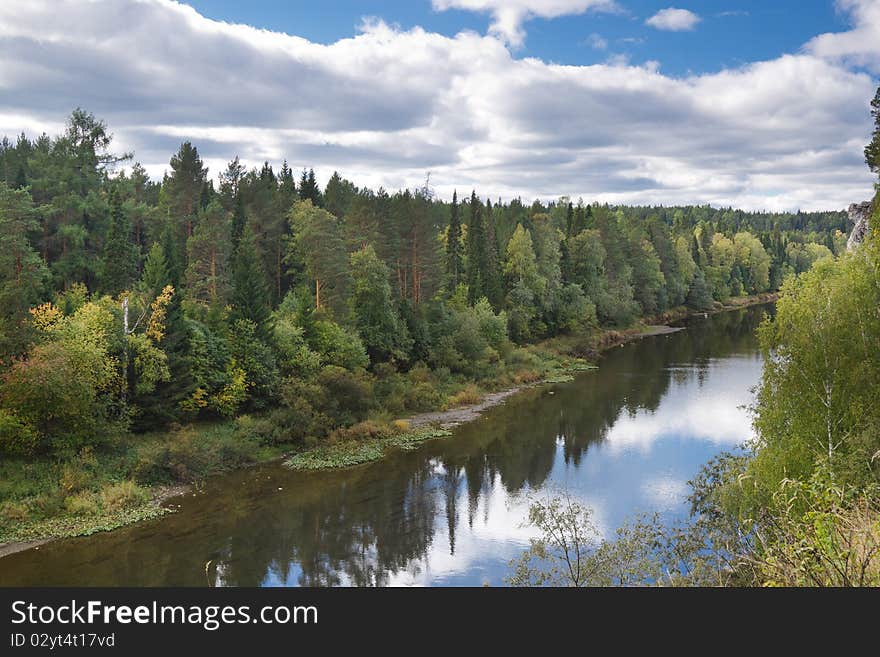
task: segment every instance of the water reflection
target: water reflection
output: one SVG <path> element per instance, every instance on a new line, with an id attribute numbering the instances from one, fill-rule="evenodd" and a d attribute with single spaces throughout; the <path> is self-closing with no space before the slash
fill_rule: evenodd
<path id="1" fill-rule="evenodd" d="M 182 510 L 173 517 L 108 534 L 56 543 L 0 560 L 0 584 L 324 586 L 451 585 L 501 584 L 509 561 L 529 542 L 530 530 L 524 526 L 529 496 L 562 487 L 594 507 L 598 526 L 607 533 L 637 510 L 682 513 L 687 481 L 711 455 L 748 439 L 751 431 L 746 405 L 761 370 L 753 333 L 764 309 L 755 308 L 691 322 L 686 331 L 657 337 L 614 350 L 604 360 L 599 371 L 582 375 L 573 383 L 530 390 L 456 431 L 454 438 L 432 442 L 416 452 L 396 454 L 382 462 L 339 473 L 291 473 L 276 465 L 238 473 L 212 481 L 202 494 L 181 499 Z"/>

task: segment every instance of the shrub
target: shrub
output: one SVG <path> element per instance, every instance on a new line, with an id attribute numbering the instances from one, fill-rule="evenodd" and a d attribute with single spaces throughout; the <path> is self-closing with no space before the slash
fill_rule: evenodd
<path id="1" fill-rule="evenodd" d="M 59 479 L 59 488 L 67 494 L 80 492 L 88 487 L 92 483 L 92 478 L 90 474 L 76 465 L 72 464 L 66 464 L 62 467 Z"/>
<path id="2" fill-rule="evenodd" d="M 406 432 L 410 430 L 410 421 L 403 419 L 397 419 L 392 422 L 391 425 L 397 432 Z"/>
<path id="3" fill-rule="evenodd" d="M 348 427 L 340 428 L 332 432 L 329 438 L 330 442 L 376 440 L 391 437 L 397 433 L 397 429 L 392 425 L 371 420 L 367 420 Z"/>
<path id="4" fill-rule="evenodd" d="M 405 395 L 403 399 L 405 410 L 412 411 L 427 411 L 441 407 L 445 399 L 443 394 L 433 385 L 429 383 L 424 382 L 411 385 L 406 387 Z"/>
<path id="5" fill-rule="evenodd" d="M 20 522 L 26 520 L 30 514 L 26 504 L 19 502 L 8 501 L 0 505 L 0 519 L 10 522 Z"/>
<path id="6" fill-rule="evenodd" d="M 542 359 L 534 353 L 524 348 L 516 348 L 510 352 L 506 360 L 507 365 L 513 369 L 538 370 L 542 367 L 543 363 Z"/>
<path id="7" fill-rule="evenodd" d="M 374 396 L 373 383 L 368 374 L 362 370 L 352 372 L 337 366 L 326 366 L 319 375 L 317 382 L 325 391 L 320 410 L 332 420 L 336 425 L 349 425 L 365 418 L 375 402 Z"/>
<path id="8" fill-rule="evenodd" d="M 450 397 L 448 403 L 452 407 L 456 406 L 469 405 L 478 403 L 482 400 L 483 394 L 475 384 L 468 384 L 467 386 Z"/>
<path id="9" fill-rule="evenodd" d="M 0 409 L 0 454 L 24 456 L 32 455 L 37 449 L 39 441 L 39 435 L 26 421 L 20 418 L 12 412 Z"/>
<path id="10" fill-rule="evenodd" d="M 100 493 L 101 502 L 105 511 L 116 511 L 141 505 L 149 501 L 150 497 L 149 491 L 130 480 L 120 482 L 110 485 L 103 488 Z"/>
<path id="11" fill-rule="evenodd" d="M 64 501 L 64 505 L 67 511 L 73 515 L 97 515 L 100 511 L 100 505 L 95 495 L 90 492 L 82 492 L 66 497 Z"/>
<path id="12" fill-rule="evenodd" d="M 234 424 L 236 438 L 242 441 L 257 442 L 275 442 L 275 430 L 277 428 L 270 418 L 266 417 L 254 417 L 250 415 L 242 415 L 235 419 Z"/>

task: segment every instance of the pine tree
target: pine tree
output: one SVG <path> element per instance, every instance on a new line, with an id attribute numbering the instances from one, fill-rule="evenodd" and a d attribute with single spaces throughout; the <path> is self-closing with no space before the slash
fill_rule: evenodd
<path id="1" fill-rule="evenodd" d="M 188 141 L 183 143 L 178 151 L 170 160 L 171 174 L 165 177 L 162 185 L 161 196 L 162 205 L 168 226 L 172 232 L 173 242 L 168 243 L 176 250 L 173 260 L 174 264 L 182 272 L 186 265 L 186 241 L 193 233 L 197 214 L 202 205 L 202 197 L 206 187 L 207 169 L 203 164 L 196 147 Z"/>
<path id="2" fill-rule="evenodd" d="M 872 172 L 880 174 L 880 88 L 879 86 L 876 93 L 871 103 L 871 113 L 874 120 L 874 129 L 871 142 L 865 147 L 865 156 L 866 162 Z"/>
<path id="3" fill-rule="evenodd" d="M 458 285 L 462 283 L 463 273 L 462 232 L 459 206 L 457 198 L 457 190 L 453 194 L 446 245 L 446 273 L 450 293 L 454 292 Z"/>
<path id="4" fill-rule="evenodd" d="M 102 272 L 102 288 L 105 293 L 115 295 L 124 290 L 128 289 L 137 278 L 139 262 L 139 251 L 132 239 L 132 227 L 128 215 L 123 206 L 121 197 L 118 189 L 114 188 L 110 195 L 110 222 L 103 251 Z"/>
<path id="5" fill-rule="evenodd" d="M 216 200 L 199 213 L 194 233 L 187 242 L 188 265 L 185 273 L 186 295 L 189 300 L 211 306 L 223 306 L 229 297 L 230 281 L 231 242 L 230 237 L 231 224 L 229 216 L 220 203 Z"/>
<path id="6" fill-rule="evenodd" d="M 255 237 L 249 228 L 244 232 L 234 259 L 233 267 L 232 310 L 229 321 L 234 325 L 238 320 L 246 320 L 255 323 L 257 337 L 267 344 L 271 342 L 272 322 L 269 291 L 266 284 L 266 277 L 256 248 Z"/>
<path id="7" fill-rule="evenodd" d="M 232 211 L 240 195 L 240 184 L 246 172 L 247 171 L 237 155 L 228 165 L 226 171 L 220 174 L 220 195 L 224 208 L 228 211 Z"/>

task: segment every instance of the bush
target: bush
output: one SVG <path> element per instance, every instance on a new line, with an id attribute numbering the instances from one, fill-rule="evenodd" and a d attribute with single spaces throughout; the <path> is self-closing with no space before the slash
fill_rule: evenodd
<path id="1" fill-rule="evenodd" d="M 456 406 L 469 405 L 478 403 L 483 399 L 483 394 L 475 384 L 468 384 L 467 386 L 453 395 L 449 398 L 448 405 L 452 407 Z"/>
<path id="2" fill-rule="evenodd" d="M 540 370 L 543 366 L 543 361 L 538 355 L 524 348 L 515 348 L 507 357 L 506 362 L 509 368 L 516 370 Z"/>
<path id="3" fill-rule="evenodd" d="M 253 454 L 257 441 L 238 433 L 234 425 L 228 424 L 206 430 L 193 427 L 185 427 L 171 434 L 168 440 L 144 445 L 138 448 L 136 461 L 131 471 L 135 481 L 144 485 L 177 482 L 189 482 L 253 462 Z"/>
<path id="4" fill-rule="evenodd" d="M 335 424 L 345 426 L 366 418 L 368 413 L 375 403 L 373 383 L 368 374 L 362 370 L 352 372 L 333 365 L 323 368 L 318 377 L 317 383 L 324 391 L 319 409 L 332 420 Z"/>
<path id="5" fill-rule="evenodd" d="M 26 504 L 19 502 L 8 501 L 0 505 L 0 520 L 11 522 L 20 522 L 26 520 L 30 514 Z"/>
<path id="6" fill-rule="evenodd" d="M 64 503 L 65 508 L 70 514 L 79 516 L 88 515 L 96 515 L 101 511 L 99 501 L 92 492 L 82 492 L 66 497 Z"/>
<path id="7" fill-rule="evenodd" d="M 35 452 L 39 443 L 39 434 L 24 420 L 20 418 L 12 412 L 0 409 L 0 453 L 12 456 L 29 456 Z"/>
<path id="8" fill-rule="evenodd" d="M 73 463 L 69 463 L 62 466 L 61 473 L 59 479 L 59 487 L 65 494 L 77 493 L 84 490 L 90 486 L 93 481 L 93 477 L 91 473 L 84 469 L 79 464 Z"/>
<path id="9" fill-rule="evenodd" d="M 417 412 L 434 410 L 442 406 L 445 400 L 445 396 L 432 384 L 425 382 L 412 385 L 408 385 L 403 399 L 405 410 Z"/>
<path id="10" fill-rule="evenodd" d="M 147 502 L 150 498 L 150 491 L 137 485 L 134 481 L 128 480 L 104 487 L 100 493 L 100 497 L 104 511 L 117 511 L 138 506 Z"/>
<path id="11" fill-rule="evenodd" d="M 410 421 L 403 419 L 399 419 L 392 421 L 391 426 L 398 432 L 408 432 L 410 429 Z"/>
<path id="12" fill-rule="evenodd" d="M 393 425 L 369 420 L 355 424 L 351 427 L 341 428 L 337 429 L 330 434 L 329 440 L 331 443 L 345 441 L 359 441 L 383 439 L 394 435 L 399 432 Z"/>
<path id="13" fill-rule="evenodd" d="M 275 441 L 276 426 L 269 417 L 254 417 L 250 415 L 241 415 L 234 421 L 235 433 L 236 437 L 240 440 L 245 441 L 266 443 Z"/>

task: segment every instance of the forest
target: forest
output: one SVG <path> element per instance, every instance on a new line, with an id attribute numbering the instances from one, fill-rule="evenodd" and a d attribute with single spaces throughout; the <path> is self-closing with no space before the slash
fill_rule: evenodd
<path id="1" fill-rule="evenodd" d="M 405 426 L 398 418 L 477 399 L 483 391 L 533 381 L 593 358 L 604 336 L 673 312 L 708 311 L 739 297 L 774 291 L 820 262 L 831 262 L 846 249 L 847 218 L 844 212 L 767 213 L 706 206 L 630 207 L 563 198 L 552 202 L 488 199 L 471 190 L 443 201 L 429 185 L 393 192 L 360 188 L 335 172 L 323 188 L 310 168 L 296 175 L 287 162 L 248 170 L 236 156 L 214 179 L 192 142 L 181 143 L 161 180 L 152 180 L 130 153 L 114 154 L 109 126 L 85 110 L 76 109 L 59 136 L 3 138 L 0 149 L 0 539 L 20 539 L 27 523 L 128 511 L 149 499 L 149 486 L 186 481 L 260 458 L 314 446 L 381 436 Z M 33 535 L 55 530 L 39 524 Z"/>

